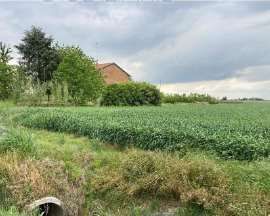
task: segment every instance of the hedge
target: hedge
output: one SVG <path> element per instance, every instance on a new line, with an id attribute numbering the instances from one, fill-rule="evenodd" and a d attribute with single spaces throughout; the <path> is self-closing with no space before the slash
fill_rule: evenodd
<path id="1" fill-rule="evenodd" d="M 128 82 L 130 83 L 114 84 L 107 86 L 103 94 L 102 100 L 101 101 L 101 105 L 104 106 L 128 106 L 151 105 L 160 105 L 161 101 L 161 94 L 159 90 L 153 85 L 146 83 L 132 82 Z"/>

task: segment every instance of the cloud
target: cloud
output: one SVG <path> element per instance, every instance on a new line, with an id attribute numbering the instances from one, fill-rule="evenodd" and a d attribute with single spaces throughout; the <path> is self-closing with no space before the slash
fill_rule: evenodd
<path id="1" fill-rule="evenodd" d="M 257 81 L 249 82 L 244 80 L 240 80 L 235 78 L 222 80 L 214 81 L 215 80 L 208 81 L 204 81 L 188 83 L 183 83 L 165 84 L 160 87 L 162 92 L 170 94 L 175 93 L 196 93 L 209 94 L 216 97 L 221 98 L 225 96 L 232 99 L 247 97 L 255 97 L 262 98 L 270 100 L 269 92 L 270 86 L 270 80 L 262 81 Z"/>
<path id="2" fill-rule="evenodd" d="M 128 3 L 106 2 L 27 2 L 21 3 L 10 2 L 0 3 L 0 40 L 13 45 L 17 44 L 22 37 L 25 30 L 29 29 L 32 24 L 42 27 L 49 34 L 62 43 L 79 45 L 86 53 L 102 62 L 116 62 L 133 76 L 135 80 L 166 84 L 170 83 L 174 86 L 180 85 L 171 83 L 186 83 L 181 85 L 195 87 L 195 83 L 202 87 L 197 90 L 206 89 L 213 92 L 207 85 L 215 86 L 215 94 L 221 95 L 225 88 L 234 88 L 236 94 L 270 94 L 260 87 L 259 83 L 265 88 L 269 87 L 267 83 L 269 79 L 270 47 L 269 39 L 270 33 L 270 2 L 226 2 L 219 1 L 215 2 L 173 2 L 169 3 L 137 2 Z M 248 89 L 248 85 L 253 85 L 253 90 Z M 237 85 L 242 87 L 236 88 Z"/>
<path id="3" fill-rule="evenodd" d="M 256 66 L 244 68 L 245 69 L 236 72 L 236 78 L 240 78 L 240 79 L 252 82 L 253 81 L 261 81 L 270 80 L 270 65 L 259 65 L 261 66 Z"/>
<path id="4" fill-rule="evenodd" d="M 269 71 L 270 69 L 270 65 L 263 65 L 265 66 L 252 67 L 246 68 L 238 72 L 236 77 L 222 80 L 200 81 L 198 82 L 182 83 L 166 84 L 158 86 L 162 92 L 169 94 L 178 93 L 195 93 L 209 94 L 219 98 L 226 96 L 230 98 L 254 97 L 258 97 L 270 100 L 269 90 L 270 88 L 270 75 Z"/>
<path id="5" fill-rule="evenodd" d="M 211 5 L 204 8 L 200 8 L 188 13 L 178 25 L 182 27 L 181 23 L 190 23 L 189 27 L 185 30 L 177 32 L 173 37 L 166 38 L 155 47 L 151 49 L 146 49 L 134 57 L 135 60 L 147 59 L 147 64 L 143 71 L 147 71 L 146 78 L 147 79 L 157 83 L 159 82 L 168 83 L 177 81 L 182 82 L 223 79 L 233 76 L 237 71 L 247 67 L 268 64 L 270 57 L 270 44 L 267 42 L 270 30 L 270 13 L 266 12 L 247 16 L 233 17 L 226 16 L 226 12 L 220 13 L 216 11 L 228 9 L 232 6 L 224 5 Z M 177 18 L 170 22 L 177 25 Z M 179 28 L 174 25 L 173 28 Z"/>

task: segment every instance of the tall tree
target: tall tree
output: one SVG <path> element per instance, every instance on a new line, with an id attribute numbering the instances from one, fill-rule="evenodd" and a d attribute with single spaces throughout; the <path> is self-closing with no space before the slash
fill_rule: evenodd
<path id="1" fill-rule="evenodd" d="M 57 81 L 61 84 L 66 84 L 68 89 L 69 96 L 71 97 L 73 103 L 78 104 L 82 104 L 86 103 L 90 101 L 95 101 L 101 95 L 104 83 L 102 75 L 96 69 L 94 60 L 83 53 L 81 49 L 77 47 L 67 47 L 60 49 L 60 55 L 62 60 L 56 72 L 55 77 Z"/>
<path id="2" fill-rule="evenodd" d="M 59 63 L 59 59 L 57 50 L 53 42 L 53 38 L 46 36 L 45 32 L 43 32 L 41 28 L 35 27 L 33 26 L 30 31 L 26 31 L 21 43 L 19 45 L 15 46 L 18 50 L 21 55 L 21 60 L 18 62 L 23 69 L 26 74 L 31 76 L 34 81 L 38 81 L 42 83 L 51 80 L 54 72 L 57 68 Z"/>
<path id="3" fill-rule="evenodd" d="M 0 62 L 3 63 L 7 63 L 12 59 L 11 55 L 10 55 L 12 51 L 10 47 L 9 47 L 5 44 L 2 42 L 0 42 Z"/>

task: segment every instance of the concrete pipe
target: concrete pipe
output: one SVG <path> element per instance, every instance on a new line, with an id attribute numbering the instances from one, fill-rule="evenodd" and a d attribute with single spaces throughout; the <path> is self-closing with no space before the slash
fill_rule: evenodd
<path id="1" fill-rule="evenodd" d="M 35 201 L 26 207 L 31 211 L 37 211 L 40 215 L 45 216 L 64 216 L 64 211 L 62 203 L 60 200 L 54 197 L 46 197 Z"/>

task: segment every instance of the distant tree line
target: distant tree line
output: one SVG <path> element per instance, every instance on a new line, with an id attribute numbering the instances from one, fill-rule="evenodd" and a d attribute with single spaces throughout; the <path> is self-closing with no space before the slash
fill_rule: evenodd
<path id="1" fill-rule="evenodd" d="M 240 98 L 239 100 L 244 101 L 264 101 L 264 99 L 256 97 L 246 98 L 245 96 L 244 98 Z"/>
<path id="2" fill-rule="evenodd" d="M 238 102 L 253 101 L 264 101 L 264 100 L 263 98 L 253 97 L 249 97 L 249 98 L 247 97 L 235 99 L 228 99 L 227 96 L 223 96 L 225 97 L 222 97 L 221 101 L 224 102 L 229 103 Z"/>
<path id="3" fill-rule="evenodd" d="M 188 103 L 205 102 L 211 104 L 215 104 L 219 102 L 219 100 L 207 94 L 204 94 L 193 93 L 189 94 L 167 94 L 163 95 L 162 100 L 163 103 L 169 103 L 173 104 L 178 103 Z"/>

